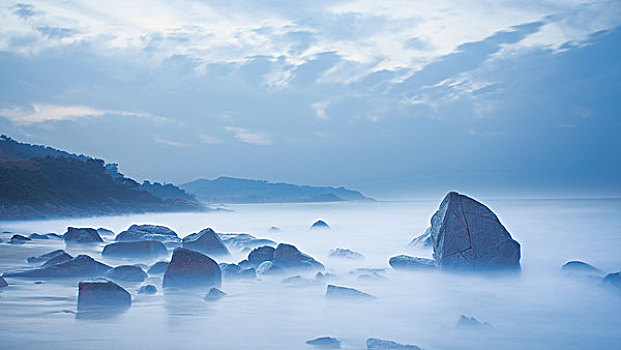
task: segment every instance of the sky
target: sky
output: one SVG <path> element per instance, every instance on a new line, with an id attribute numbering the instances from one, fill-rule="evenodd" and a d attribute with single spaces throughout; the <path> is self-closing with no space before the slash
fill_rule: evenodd
<path id="1" fill-rule="evenodd" d="M 119 163 L 121 172 L 140 181 L 145 179 L 179 184 L 199 178 L 234 176 L 304 184 L 348 186 L 380 198 L 413 198 L 440 191 L 484 192 L 531 196 L 621 196 L 621 2 L 568 0 L 482 1 L 250 1 L 23 1 L 0 1 L 0 131 L 20 141 L 46 145 Z"/>

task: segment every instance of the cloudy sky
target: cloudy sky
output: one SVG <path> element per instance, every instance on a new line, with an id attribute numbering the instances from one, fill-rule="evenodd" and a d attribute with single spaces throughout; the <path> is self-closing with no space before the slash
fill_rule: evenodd
<path id="1" fill-rule="evenodd" d="M 351 186 L 377 196 L 393 197 L 450 189 L 468 192 L 490 189 L 520 193 L 554 192 L 567 195 L 621 193 L 621 2 L 568 0 L 390 1 L 181 1 L 1 1 L 0 5 L 0 131 L 20 141 L 47 145 L 120 163 L 120 170 L 133 178 L 177 183 L 225 175 L 301 183 Z"/>

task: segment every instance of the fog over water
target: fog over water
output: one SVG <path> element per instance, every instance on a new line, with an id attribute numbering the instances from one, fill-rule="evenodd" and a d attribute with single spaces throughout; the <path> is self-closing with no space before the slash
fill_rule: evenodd
<path id="1" fill-rule="evenodd" d="M 366 338 L 375 337 L 431 349 L 621 349 L 621 294 L 602 288 L 593 280 L 564 276 L 559 267 L 569 260 L 583 260 L 608 273 L 621 270 L 621 200 L 490 200 L 478 198 L 492 209 L 522 248 L 522 273 L 518 276 L 478 276 L 431 271 L 407 272 L 393 271 L 388 264 L 389 257 L 401 254 L 430 258 L 431 250 L 414 251 L 407 248 L 409 241 L 424 231 L 439 203 L 439 201 L 351 203 L 231 205 L 228 212 L 153 214 L 107 217 L 0 223 L 2 231 L 32 233 L 65 232 L 67 226 L 108 228 L 118 233 L 135 224 L 158 224 L 170 227 L 182 237 L 209 227 L 220 233 L 243 232 L 262 238 L 291 243 L 324 264 L 335 276 L 329 283 L 358 289 L 376 296 L 375 300 L 335 302 L 324 298 L 327 283 L 314 281 L 303 285 L 283 284 L 283 277 L 260 277 L 256 280 L 224 280 L 221 289 L 229 295 L 217 302 L 209 303 L 202 300 L 207 290 L 169 292 L 161 290 L 161 275 L 151 276 L 143 283 L 119 283 L 132 294 L 132 307 L 125 312 L 99 319 L 76 318 L 77 280 L 45 280 L 41 285 L 31 279 L 7 278 L 10 286 L 0 290 L 0 348 L 40 349 L 45 348 L 80 349 L 140 348 L 149 349 L 189 348 L 218 349 L 306 349 L 305 341 L 322 336 L 331 336 L 340 339 L 343 349 L 363 349 Z M 0 248 L 0 271 L 29 266 L 25 258 L 65 247 L 61 240 L 32 241 L 22 245 L 5 244 L 11 234 L 3 233 Z M 155 261 L 101 257 L 102 244 L 91 248 L 66 247 L 71 255 L 86 251 L 95 259 L 113 266 L 128 263 L 150 264 Z M 365 260 L 344 261 L 328 257 L 329 251 L 337 247 L 350 249 L 365 255 Z M 492 324 L 492 329 L 465 329 L 455 326 L 461 314 Z M 377 280 L 359 279 L 351 271 L 362 267 L 386 269 Z M 157 285 L 158 293 L 154 295 L 137 295 L 135 290 L 147 283 Z M 330 230 L 308 230 L 309 226 L 320 217 L 332 225 Z M 233 257 L 218 262 L 239 262 L 247 254 L 232 251 Z M 267 231 L 270 226 L 280 227 L 280 232 Z"/>

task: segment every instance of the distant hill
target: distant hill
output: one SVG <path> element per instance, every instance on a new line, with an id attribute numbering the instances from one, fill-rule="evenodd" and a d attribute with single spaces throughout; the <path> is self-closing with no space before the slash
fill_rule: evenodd
<path id="1" fill-rule="evenodd" d="M 77 155 L 47 147 L 20 143 L 4 135 L 0 139 L 0 220 L 55 217 L 60 216 L 86 216 L 158 211 L 202 210 L 204 208 L 184 191 L 172 185 L 166 185 L 146 183 L 140 185 L 132 179 L 124 176 L 118 172 L 116 164 L 107 164 L 102 160 L 82 155 Z"/>
<path id="2" fill-rule="evenodd" d="M 213 180 L 200 179 L 180 185 L 181 188 L 195 195 L 199 200 L 210 203 L 282 203 L 305 202 L 326 202 L 349 201 L 372 201 L 373 199 L 366 197 L 358 191 L 350 190 L 343 187 L 325 187 L 305 186 L 283 183 L 274 183 L 262 180 L 243 179 L 230 177 L 220 177 Z"/>

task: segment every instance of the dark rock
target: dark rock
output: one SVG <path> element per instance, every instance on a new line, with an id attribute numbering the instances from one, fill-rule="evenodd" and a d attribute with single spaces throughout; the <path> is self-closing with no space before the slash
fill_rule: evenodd
<path id="1" fill-rule="evenodd" d="M 434 258 L 438 267 L 445 269 L 484 270 L 497 270 L 501 269 L 520 270 L 520 244 L 514 240 L 496 216 L 489 208 L 473 199 L 455 192 L 450 192 L 443 200 L 438 210 L 432 217 L 430 231 L 434 244 Z"/>
<path id="2" fill-rule="evenodd" d="M 435 261 L 431 259 L 427 259 L 423 258 L 413 257 L 405 255 L 398 255 L 400 256 L 391 257 L 389 260 L 389 264 L 393 269 L 398 270 L 435 270 L 436 268 Z"/>
<path id="3" fill-rule="evenodd" d="M 268 246 L 262 246 L 256 248 L 249 253 L 247 260 L 251 265 L 256 267 L 265 261 L 270 261 L 273 259 L 275 248 Z"/>
<path id="4" fill-rule="evenodd" d="M 328 272 L 324 273 L 320 272 L 317 272 L 316 276 L 315 274 L 315 279 L 322 282 L 325 282 L 336 276 L 333 274 Z"/>
<path id="5" fill-rule="evenodd" d="M 169 262 L 167 261 L 159 261 L 155 263 L 148 269 L 147 274 L 152 275 L 160 274 L 165 272 L 168 266 Z"/>
<path id="6" fill-rule="evenodd" d="M 9 242 L 9 243 L 14 244 L 22 244 L 28 241 L 31 241 L 31 238 L 26 237 L 22 235 L 16 234 L 14 234 L 11 238 Z"/>
<path id="7" fill-rule="evenodd" d="M 8 277 L 30 277 L 53 278 L 86 277 L 96 277 L 102 275 L 112 267 L 96 261 L 87 255 L 78 255 L 78 256 L 70 260 L 53 265 L 29 270 L 3 272 L 3 276 Z"/>
<path id="8" fill-rule="evenodd" d="M 431 227 L 430 227 L 426 229 L 426 230 L 423 234 L 419 236 L 414 238 L 409 244 L 409 247 L 413 248 L 414 247 L 432 248 L 433 246 L 433 239 L 431 235 Z"/>
<path id="9" fill-rule="evenodd" d="M 621 271 L 617 272 L 608 274 L 601 280 L 601 284 L 606 287 L 615 288 L 616 288 L 617 291 L 621 291 Z"/>
<path id="10" fill-rule="evenodd" d="M 268 228 L 268 231 L 273 232 L 279 232 L 281 231 L 278 227 L 274 226 L 272 226 Z"/>
<path id="11" fill-rule="evenodd" d="M 5 279 L 1 276 L 0 277 L 0 288 L 3 288 L 8 286 L 8 284 Z"/>
<path id="12" fill-rule="evenodd" d="M 311 225 L 310 229 L 329 229 L 330 227 L 325 221 L 321 220 L 317 220 L 316 222 Z"/>
<path id="13" fill-rule="evenodd" d="M 257 275 L 258 274 L 265 275 L 280 275 L 286 273 L 286 270 L 281 266 L 277 264 L 272 261 L 265 261 L 259 265 L 256 270 Z"/>
<path id="14" fill-rule="evenodd" d="M 148 276 L 141 268 L 134 265 L 121 265 L 108 270 L 105 275 L 109 278 L 119 281 L 136 282 L 143 282 Z"/>
<path id="15" fill-rule="evenodd" d="M 180 244 L 181 240 L 174 231 L 167 227 L 155 225 L 132 225 L 128 230 L 121 232 L 116 236 L 115 241 L 136 241 L 153 240 L 160 241 L 165 243 Z"/>
<path id="16" fill-rule="evenodd" d="M 325 297 L 331 299 L 374 299 L 375 297 L 371 295 L 352 288 L 342 287 L 329 284 L 327 287 Z"/>
<path id="17" fill-rule="evenodd" d="M 306 340 L 306 344 L 316 347 L 320 348 L 331 349 L 340 349 L 341 347 L 340 341 L 335 338 L 331 337 L 320 337 L 315 339 L 307 341 Z"/>
<path id="18" fill-rule="evenodd" d="M 343 258 L 353 260 L 361 260 L 365 257 L 361 254 L 351 250 L 349 249 L 337 248 L 335 249 L 330 251 L 330 252 L 329 256 L 335 258 Z"/>
<path id="19" fill-rule="evenodd" d="M 220 300 L 223 297 L 227 295 L 228 294 L 216 288 L 211 288 L 207 294 L 205 295 L 204 300 L 207 301 L 212 302 Z"/>
<path id="20" fill-rule="evenodd" d="M 273 241 L 268 239 L 259 239 L 249 234 L 241 233 L 242 234 L 230 233 L 220 233 L 218 235 L 221 240 L 229 249 L 234 250 L 241 251 L 245 249 L 253 249 L 260 246 L 267 245 L 273 246 L 277 244 Z"/>
<path id="21" fill-rule="evenodd" d="M 412 345 L 405 345 L 397 343 L 392 341 L 384 340 L 374 338 L 370 338 L 366 340 L 367 350 L 422 350 L 418 346 Z"/>
<path id="22" fill-rule="evenodd" d="M 229 254 L 228 250 L 215 232 L 210 227 L 197 233 L 191 234 L 183 238 L 183 247 L 189 249 L 211 256 L 220 256 Z"/>
<path id="23" fill-rule="evenodd" d="M 100 236 L 109 236 L 114 237 L 115 235 L 116 234 L 112 231 L 108 229 L 100 227 L 101 228 L 96 229 L 96 230 Z"/>
<path id="24" fill-rule="evenodd" d="M 323 270 L 324 266 L 309 256 L 300 252 L 295 246 L 288 244 L 280 243 L 274 252 L 272 262 L 280 266 L 289 270 L 293 270 L 297 269 L 302 270 Z"/>
<path id="25" fill-rule="evenodd" d="M 89 243 L 99 243 L 104 241 L 99 235 L 95 229 L 91 228 L 80 228 L 68 227 L 67 232 L 63 236 L 65 242 L 69 244 L 70 243 L 86 244 Z"/>
<path id="26" fill-rule="evenodd" d="M 563 272 L 567 272 L 585 274 L 601 274 L 601 270 L 596 268 L 591 265 L 581 261 L 569 261 L 562 266 L 561 269 Z"/>
<path id="27" fill-rule="evenodd" d="M 79 282 L 78 305 L 78 310 L 97 308 L 125 308 L 131 306 L 131 295 L 124 289 L 115 283 L 110 281 L 96 281 L 92 282 Z"/>
<path id="28" fill-rule="evenodd" d="M 223 263 L 219 264 L 222 274 L 223 278 L 230 279 L 252 279 L 256 278 L 256 274 L 255 269 L 251 267 L 249 268 L 242 268 L 235 264 Z"/>
<path id="29" fill-rule="evenodd" d="M 29 236 L 29 238 L 34 239 L 39 239 L 48 240 L 49 238 L 48 236 L 36 233 L 31 233 Z"/>
<path id="30" fill-rule="evenodd" d="M 184 248 L 179 247 L 174 250 L 171 261 L 168 266 L 163 279 L 163 288 L 174 287 L 185 287 L 214 286 L 219 287 L 221 283 L 221 272 L 217 263 L 209 257 L 198 252 Z"/>
<path id="31" fill-rule="evenodd" d="M 153 258 L 169 254 L 168 251 L 162 242 L 153 240 L 148 240 L 146 241 L 124 241 L 111 243 L 105 246 L 102 252 L 102 255 L 106 256 L 130 258 Z"/>
<path id="32" fill-rule="evenodd" d="M 255 266 L 252 264 L 247 260 L 243 260 L 239 262 L 238 263 L 237 265 L 241 268 L 250 268 Z"/>
<path id="33" fill-rule="evenodd" d="M 481 322 L 479 321 L 473 317 L 468 317 L 462 314 L 458 320 L 457 325 L 458 327 L 471 328 L 493 328 L 489 323 L 485 322 Z"/>
<path id="34" fill-rule="evenodd" d="M 150 285 L 145 285 L 139 288 L 137 291 L 138 294 L 145 294 L 149 295 L 156 294 L 157 292 L 157 288 L 153 285 L 152 285 L 148 284 Z"/>
<path id="35" fill-rule="evenodd" d="M 74 258 L 73 257 L 67 253 L 63 251 L 63 253 L 52 258 L 48 260 L 40 266 L 44 267 L 49 266 L 50 266 L 65 262 L 70 260 Z"/>
<path id="36" fill-rule="evenodd" d="M 63 237 L 62 236 L 55 233 L 46 233 L 45 236 L 46 236 L 53 239 L 63 239 Z"/>
<path id="37" fill-rule="evenodd" d="M 28 257 L 27 259 L 28 263 L 39 263 L 47 261 L 55 257 L 67 253 L 63 250 L 59 249 L 42 255 L 37 257 Z"/>

